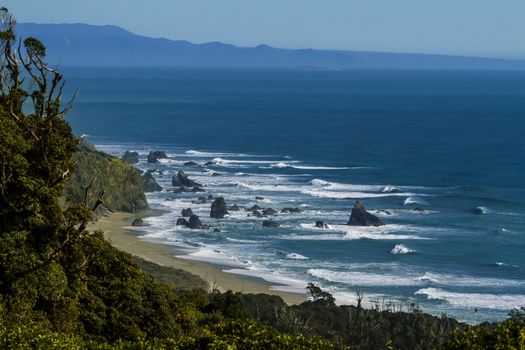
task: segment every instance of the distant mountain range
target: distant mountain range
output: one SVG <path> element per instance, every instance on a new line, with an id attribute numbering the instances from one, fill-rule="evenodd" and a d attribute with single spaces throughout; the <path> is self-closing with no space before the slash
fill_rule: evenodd
<path id="1" fill-rule="evenodd" d="M 82 24 L 46 24 L 20 23 L 17 27 L 17 35 L 22 37 L 33 36 L 41 40 L 48 47 L 48 62 L 58 62 L 62 65 L 93 66 L 163 66 L 186 67 L 277 68 L 316 69 L 461 69 L 500 70 L 525 69 L 525 60 L 513 60 L 441 55 L 368 52 L 333 50 L 299 49 L 284 49 L 263 45 L 252 47 L 240 47 L 219 42 L 196 44 L 181 40 L 171 40 L 163 38 L 153 38 L 137 35 L 116 26 L 98 26 Z"/>

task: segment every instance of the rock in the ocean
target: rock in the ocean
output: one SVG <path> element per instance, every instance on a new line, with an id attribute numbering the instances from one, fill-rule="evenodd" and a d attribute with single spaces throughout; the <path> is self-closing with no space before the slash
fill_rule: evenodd
<path id="1" fill-rule="evenodd" d="M 189 222 L 184 218 L 179 218 L 176 223 L 177 226 L 183 226 L 187 227 L 189 226 Z"/>
<path id="2" fill-rule="evenodd" d="M 263 221 L 263 227 L 272 228 L 279 227 L 280 225 L 280 224 L 272 220 L 267 220 Z"/>
<path id="3" fill-rule="evenodd" d="M 228 207 L 228 211 L 238 211 L 245 210 L 245 207 L 244 206 L 240 206 L 235 204 L 233 205 Z"/>
<path id="4" fill-rule="evenodd" d="M 387 215 L 392 215 L 390 211 L 382 209 L 380 209 L 375 212 L 377 213 L 383 213 Z"/>
<path id="5" fill-rule="evenodd" d="M 413 209 L 413 211 L 422 212 L 426 211 L 425 210 L 425 209 L 421 207 L 417 207 Z"/>
<path id="6" fill-rule="evenodd" d="M 132 226 L 142 226 L 143 224 L 143 219 L 141 218 L 135 218 L 132 223 Z"/>
<path id="7" fill-rule="evenodd" d="M 221 230 L 217 228 L 216 228 L 212 231 L 215 232 L 221 232 Z"/>
<path id="8" fill-rule="evenodd" d="M 147 171 L 141 178 L 141 179 L 143 186 L 145 192 L 151 192 L 162 191 L 162 187 L 157 183 L 155 179 L 152 175 L 151 172 Z"/>
<path id="9" fill-rule="evenodd" d="M 173 176 L 172 181 L 172 185 L 178 187 L 176 186 L 196 187 L 204 187 L 201 184 L 188 178 L 187 174 L 183 171 L 181 170 L 177 173 L 178 174 Z"/>
<path id="10" fill-rule="evenodd" d="M 138 152 L 134 152 L 126 151 L 122 157 L 121 159 L 127 163 L 130 164 L 137 164 L 139 161 L 139 156 Z"/>
<path id="11" fill-rule="evenodd" d="M 255 199 L 257 201 L 263 201 L 264 199 L 264 197 L 258 196 L 256 196 Z"/>
<path id="12" fill-rule="evenodd" d="M 247 209 L 249 211 L 257 210 L 261 210 L 263 208 L 259 207 L 261 206 L 255 205 Z"/>
<path id="13" fill-rule="evenodd" d="M 189 161 L 187 162 L 186 162 L 182 165 L 187 166 L 198 166 L 199 164 L 193 161 Z"/>
<path id="14" fill-rule="evenodd" d="M 214 172 L 210 175 L 213 177 L 222 176 L 222 174 L 220 173 Z"/>
<path id="15" fill-rule="evenodd" d="M 328 228 L 328 225 L 322 221 L 321 220 L 317 220 L 315 223 L 315 227 L 318 228 Z"/>
<path id="16" fill-rule="evenodd" d="M 206 190 L 200 187 L 194 186 L 191 190 L 191 192 L 195 193 L 198 192 L 206 192 Z"/>
<path id="17" fill-rule="evenodd" d="M 277 211 L 271 208 L 266 208 L 268 209 L 264 209 L 262 213 L 266 216 L 273 215 L 277 214 Z"/>
<path id="18" fill-rule="evenodd" d="M 181 214 L 184 217 L 189 217 L 194 214 L 193 213 L 191 208 L 185 208 L 187 209 L 182 209 Z"/>
<path id="19" fill-rule="evenodd" d="M 351 212 L 350 218 L 347 224 L 355 226 L 381 226 L 385 224 L 382 221 L 374 215 L 366 211 L 365 207 L 357 200 Z"/>
<path id="20" fill-rule="evenodd" d="M 248 216 L 254 216 L 259 218 L 263 217 L 263 215 L 260 211 L 256 210 L 253 210 L 251 215 Z"/>
<path id="21" fill-rule="evenodd" d="M 164 159 L 168 158 L 168 157 L 164 151 L 151 151 L 148 155 L 148 163 L 157 163 L 159 159 Z"/>
<path id="22" fill-rule="evenodd" d="M 225 215 L 228 214 L 227 207 L 226 203 L 223 197 L 218 197 L 212 202 L 210 216 L 212 218 L 220 219 L 224 218 Z"/>
<path id="23" fill-rule="evenodd" d="M 204 166 L 209 166 L 214 165 L 217 163 L 213 160 L 209 160 L 211 161 L 206 161 L 208 162 L 204 163 Z"/>
<path id="24" fill-rule="evenodd" d="M 198 216 L 194 214 L 190 216 L 189 221 L 189 226 L 187 226 L 191 229 L 198 229 L 202 228 L 202 224 Z"/>
<path id="25" fill-rule="evenodd" d="M 176 193 L 184 193 L 191 192 L 191 189 L 188 188 L 184 186 L 180 186 L 182 187 L 175 188 L 173 192 Z"/>
<path id="26" fill-rule="evenodd" d="M 281 210 L 281 213 L 300 213 L 303 211 L 299 208 L 286 207 Z"/>

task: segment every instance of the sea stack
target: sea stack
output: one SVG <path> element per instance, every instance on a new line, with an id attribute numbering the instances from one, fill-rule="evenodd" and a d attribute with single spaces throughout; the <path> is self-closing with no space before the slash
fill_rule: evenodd
<path id="1" fill-rule="evenodd" d="M 220 219 L 224 218 L 225 215 L 228 214 L 227 207 L 226 203 L 223 197 L 218 197 L 212 202 L 210 216 L 212 218 Z"/>
<path id="2" fill-rule="evenodd" d="M 195 188 L 193 187 L 201 188 L 204 186 L 203 185 L 199 183 L 188 178 L 188 176 L 184 171 L 180 170 L 177 174 L 177 175 L 173 176 L 172 181 L 172 185 L 176 187 L 182 187 L 182 186 Z"/>
<path id="3" fill-rule="evenodd" d="M 148 163 L 157 163 L 159 159 L 167 159 L 168 157 L 164 151 L 150 151 L 150 153 L 148 155 Z"/>
<path id="4" fill-rule="evenodd" d="M 364 206 L 357 200 L 351 212 L 350 218 L 347 224 L 354 226 L 381 226 L 385 224 L 382 221 L 374 215 L 367 212 Z"/>

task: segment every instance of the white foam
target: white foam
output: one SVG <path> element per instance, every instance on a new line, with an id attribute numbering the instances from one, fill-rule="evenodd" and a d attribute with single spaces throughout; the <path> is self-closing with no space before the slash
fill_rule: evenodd
<path id="1" fill-rule="evenodd" d="M 414 194 L 409 194 L 408 193 L 409 198 L 408 196 L 405 200 L 403 204 L 403 205 L 407 205 L 418 204 L 424 205 L 428 204 L 422 199 L 412 195 Z M 407 195 L 406 193 L 402 195 Z"/>
<path id="2" fill-rule="evenodd" d="M 361 192 L 353 191 L 355 192 L 337 191 L 325 189 L 312 189 L 310 190 L 306 190 L 300 191 L 304 194 L 314 197 L 332 199 L 356 199 L 373 198 L 377 198 L 393 196 L 410 196 L 414 193 L 400 193 L 376 192 L 378 193 L 370 192 Z"/>
<path id="3" fill-rule="evenodd" d="M 221 265 L 239 267 L 246 267 L 248 263 L 243 262 L 238 259 L 234 257 L 229 256 L 226 252 L 216 249 L 210 246 L 208 246 L 199 249 L 186 255 L 177 255 L 176 257 L 185 259 L 209 262 Z"/>
<path id="4" fill-rule="evenodd" d="M 287 260 L 288 259 L 299 260 L 305 260 L 309 259 L 309 258 L 305 256 L 298 253 L 290 253 L 286 255 Z"/>
<path id="5" fill-rule="evenodd" d="M 411 277 L 404 275 L 405 276 L 382 274 L 352 271 L 350 272 L 334 271 L 322 269 L 308 269 L 307 273 L 312 276 L 318 278 L 331 282 L 342 283 L 355 286 L 413 286 L 421 286 L 429 283 L 424 281 L 418 280 L 416 276 Z"/>
<path id="6" fill-rule="evenodd" d="M 416 251 L 414 250 L 412 250 L 403 245 L 399 244 L 398 244 L 389 252 L 392 254 L 397 255 L 401 255 L 413 253 Z"/>
<path id="7" fill-rule="evenodd" d="M 245 269 L 230 269 L 224 270 L 224 272 L 247 276 L 260 278 L 270 283 L 274 283 L 277 285 L 273 285 L 269 288 L 272 290 L 284 291 L 287 292 L 301 294 L 305 294 L 305 286 L 308 284 L 305 281 L 285 275 L 279 271 L 267 271 L 264 269 L 259 268 L 255 266 L 251 266 Z"/>
<path id="8" fill-rule="evenodd" d="M 186 153 L 184 154 L 192 155 L 198 157 L 217 157 L 230 156 L 243 157 L 248 156 L 248 155 L 240 153 L 231 153 L 211 152 L 192 150 L 188 150 L 184 152 Z"/>
<path id="9" fill-rule="evenodd" d="M 494 287 L 498 288 L 525 287 L 525 281 L 521 280 L 502 279 L 461 275 L 426 272 L 423 276 L 418 278 L 423 281 L 428 281 L 438 285 L 447 286 L 472 287 L 484 287 L 482 288 Z"/>
<path id="10" fill-rule="evenodd" d="M 423 295 L 430 300 L 442 300 L 451 305 L 463 308 L 467 307 L 472 308 L 481 308 L 503 310 L 510 310 L 525 305 L 525 295 L 514 294 L 496 294 L 474 293 L 466 293 L 452 292 L 437 288 L 431 288 L 433 287 L 421 289 L 415 292 L 416 295 Z"/>
<path id="11" fill-rule="evenodd" d="M 412 232 L 421 232 L 419 228 L 406 225 L 386 225 L 377 227 L 369 226 L 353 226 L 337 224 L 331 224 L 326 228 L 319 228 L 315 227 L 315 224 L 301 223 L 300 226 L 304 229 L 316 230 L 333 231 L 340 233 L 341 234 L 308 235 L 302 235 L 294 234 L 283 237 L 283 239 L 306 240 L 350 240 L 363 239 L 386 240 L 428 240 L 430 238 L 417 235 L 401 234 L 394 233 L 399 231 Z"/>

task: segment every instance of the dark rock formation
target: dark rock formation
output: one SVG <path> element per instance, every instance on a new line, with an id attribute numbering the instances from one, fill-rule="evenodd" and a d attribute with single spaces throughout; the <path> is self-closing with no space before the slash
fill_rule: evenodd
<path id="1" fill-rule="evenodd" d="M 201 184 L 188 178 L 187 174 L 183 171 L 181 170 L 176 174 L 178 175 L 173 176 L 172 181 L 172 185 L 178 187 L 176 186 L 196 187 L 204 187 Z"/>
<path id="2" fill-rule="evenodd" d="M 213 160 L 209 160 L 211 161 L 206 161 L 208 162 L 204 163 L 204 166 L 209 166 L 214 165 L 217 163 Z"/>
<path id="3" fill-rule="evenodd" d="M 261 206 L 255 205 L 247 209 L 249 211 L 257 210 L 261 210 L 263 208 L 259 207 Z"/>
<path id="4" fill-rule="evenodd" d="M 281 210 L 281 213 L 301 213 L 302 211 L 301 209 L 297 208 L 286 207 Z"/>
<path id="5" fill-rule="evenodd" d="M 186 208 L 188 209 L 182 209 L 181 213 L 182 217 L 189 217 L 194 214 L 193 213 L 191 208 Z"/>
<path id="6" fill-rule="evenodd" d="M 141 179 L 143 186 L 145 192 L 151 192 L 162 191 L 162 187 L 157 183 L 155 179 L 149 171 L 143 175 Z"/>
<path id="7" fill-rule="evenodd" d="M 375 212 L 377 213 L 383 213 L 387 215 L 391 215 L 391 212 L 387 211 L 389 210 L 380 209 Z"/>
<path id="8" fill-rule="evenodd" d="M 217 228 L 216 228 L 212 231 L 215 232 L 221 232 L 221 230 Z"/>
<path id="9" fill-rule="evenodd" d="M 222 174 L 215 172 L 214 171 L 211 175 L 212 177 L 221 176 L 222 176 Z"/>
<path id="10" fill-rule="evenodd" d="M 315 223 L 315 227 L 318 228 L 328 228 L 328 225 L 322 221 L 321 220 L 317 220 Z"/>
<path id="11" fill-rule="evenodd" d="M 139 161 L 139 156 L 138 152 L 134 152 L 126 151 L 122 157 L 121 159 L 127 163 L 130 164 L 137 164 Z"/>
<path id="12" fill-rule="evenodd" d="M 264 197 L 258 196 L 256 196 L 255 199 L 256 201 L 260 201 L 264 200 Z"/>
<path id="13" fill-rule="evenodd" d="M 135 218 L 132 223 L 132 226 L 142 226 L 143 224 L 143 219 L 141 218 Z"/>
<path id="14" fill-rule="evenodd" d="M 277 214 L 277 211 L 271 208 L 266 208 L 268 209 L 264 209 L 262 213 L 264 214 L 262 215 L 268 216 Z"/>
<path id="15" fill-rule="evenodd" d="M 239 211 L 247 209 L 243 206 L 240 206 L 235 204 L 235 205 L 230 206 L 228 207 L 228 211 Z"/>
<path id="16" fill-rule="evenodd" d="M 168 157 L 164 151 L 151 151 L 148 155 L 148 163 L 157 163 L 159 159 L 167 159 Z"/>
<path id="17" fill-rule="evenodd" d="M 424 208 L 420 207 L 417 207 L 412 209 L 414 210 L 412 211 L 423 212 L 426 210 Z"/>
<path id="18" fill-rule="evenodd" d="M 272 228 L 279 227 L 280 225 L 280 224 L 272 220 L 267 220 L 263 221 L 263 227 Z"/>
<path id="19" fill-rule="evenodd" d="M 195 186 L 195 188 L 194 186 L 191 190 L 192 193 L 202 192 L 206 192 L 206 190 L 200 187 Z"/>
<path id="20" fill-rule="evenodd" d="M 206 227 L 204 226 L 203 226 L 198 216 L 193 214 L 189 217 L 189 221 L 184 218 L 179 218 L 176 223 L 176 225 L 180 226 L 184 226 L 191 229 L 200 229 Z"/>
<path id="21" fill-rule="evenodd" d="M 227 207 L 226 203 L 223 197 L 218 197 L 212 202 L 210 216 L 212 218 L 220 219 L 224 218 L 225 215 L 228 214 Z"/>
<path id="22" fill-rule="evenodd" d="M 382 221 L 374 215 L 366 211 L 365 207 L 357 200 L 352 210 L 350 218 L 347 224 L 355 226 L 381 226 L 385 224 Z"/>
<path id="23" fill-rule="evenodd" d="M 199 164 L 193 161 L 189 161 L 187 162 L 186 162 L 182 165 L 187 166 L 198 166 Z"/>
<path id="24" fill-rule="evenodd" d="M 259 218 L 263 217 L 263 215 L 260 211 L 256 210 L 253 210 L 251 215 L 248 216 L 254 216 Z"/>
<path id="25" fill-rule="evenodd" d="M 172 191 L 175 193 L 184 193 L 191 192 L 191 189 L 188 188 L 184 186 L 182 186 L 177 188 L 176 188 Z"/>

